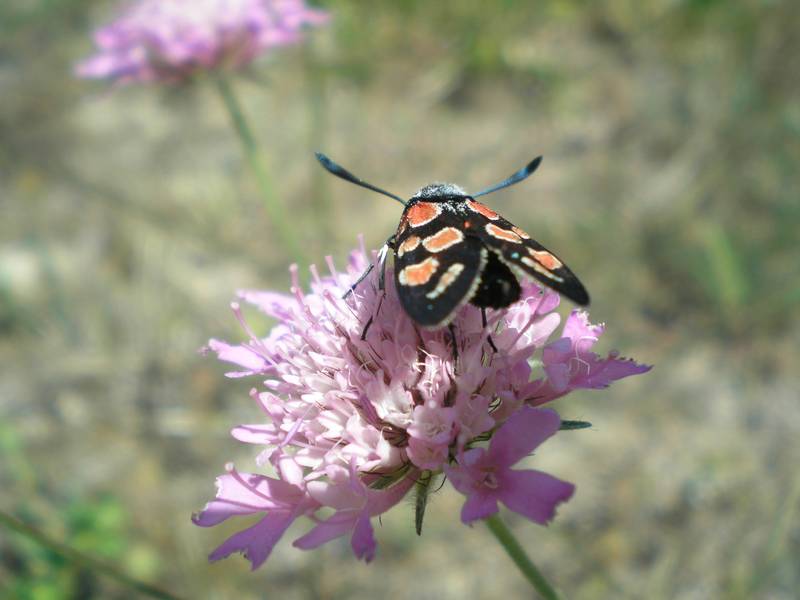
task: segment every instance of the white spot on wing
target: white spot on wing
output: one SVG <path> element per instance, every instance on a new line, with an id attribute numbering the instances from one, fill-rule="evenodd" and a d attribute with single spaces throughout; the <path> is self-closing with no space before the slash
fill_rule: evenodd
<path id="1" fill-rule="evenodd" d="M 440 277 L 435 288 L 426 294 L 426 297 L 430 299 L 435 299 L 445 292 L 448 287 L 454 283 L 465 267 L 463 263 L 454 263 Z"/>

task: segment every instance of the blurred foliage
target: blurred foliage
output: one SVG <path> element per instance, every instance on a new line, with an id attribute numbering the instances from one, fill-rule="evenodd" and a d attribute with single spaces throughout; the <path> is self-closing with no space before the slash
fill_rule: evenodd
<path id="1" fill-rule="evenodd" d="M 26 498 L 18 497 L 17 502 L 9 507 L 12 512 L 36 529 L 57 532 L 61 543 L 90 557 L 124 565 L 133 575 L 150 578 L 158 572 L 157 555 L 152 548 L 140 542 L 131 542 L 134 536 L 124 504 L 109 491 L 86 497 L 62 484 L 59 489 L 51 489 L 37 481 L 35 467 L 26 459 L 22 439 L 12 428 L 0 423 L 0 444 L 5 470 L 3 484 Z M 85 564 L 77 564 L 53 549 L 42 545 L 37 540 L 6 530 L 0 540 L 0 596 L 22 600 L 38 600 L 103 596 L 102 576 Z"/>
<path id="2" fill-rule="evenodd" d="M 97 575 L 90 570 L 77 568 L 61 556 L 26 538 L 19 537 L 9 539 L 10 544 L 3 543 L 4 580 L 13 582 L 3 593 L 20 600 L 47 598 L 82 597 L 92 596 L 99 591 Z M 128 532 L 122 527 L 122 508 L 118 501 L 107 497 L 96 500 L 79 500 L 60 509 L 63 519 L 61 523 L 47 523 L 49 529 L 63 532 L 65 542 L 79 551 L 89 551 L 92 555 L 115 560 L 121 559 L 126 545 Z M 31 515 L 22 507 L 17 507 L 16 512 L 31 520 Z"/>
<path id="3" fill-rule="evenodd" d="M 69 27 L 69 23 L 64 23 L 63 19 L 70 19 L 78 15 L 85 14 L 86 9 L 90 6 L 92 0 L 7 0 L 0 8 L 0 31 L 12 35 L 19 32 L 25 33 L 24 28 L 35 27 L 41 32 L 43 28 L 55 31 L 63 31 Z"/>
<path id="4" fill-rule="evenodd" d="M 797 376 L 800 294 L 798 257 L 800 132 L 800 6 L 788 0 L 647 0 L 636 2 L 405 0 L 366 2 L 320 1 L 335 14 L 332 27 L 310 36 L 308 45 L 268 57 L 237 83 L 270 156 L 281 196 L 308 233 L 308 254 L 343 259 L 359 231 L 374 248 L 397 223 L 396 206 L 324 176 L 310 152 L 320 148 L 366 179 L 403 195 L 434 179 L 457 179 L 471 190 L 504 176 L 538 152 L 546 155 L 543 167 L 529 183 L 492 197 L 491 205 L 566 258 L 594 295 L 593 318 L 610 323 L 603 342 L 657 366 L 651 376 L 557 406 L 564 416 L 594 422 L 590 431 L 562 433 L 536 458 L 538 466 L 579 484 L 576 497 L 548 530 L 512 523 L 544 571 L 572 598 L 794 598 L 800 582 Z M 250 382 L 223 380 L 223 367 L 195 353 L 208 337 L 242 338 L 226 307 L 235 288 L 286 288 L 287 257 L 270 230 L 219 102 L 206 85 L 113 89 L 72 78 L 72 65 L 91 51 L 90 30 L 111 14 L 115 3 L 98 0 L 5 0 L 0 9 L 0 505 L 54 537 L 188 597 L 301 598 L 519 596 L 527 590 L 503 555 L 486 551 L 485 531 L 459 526 L 455 494 L 431 494 L 423 539 L 413 535 L 412 507 L 399 507 L 383 521 L 378 559 L 367 568 L 354 562 L 345 543 L 302 554 L 283 542 L 265 568 L 254 575 L 236 558 L 208 567 L 204 558 L 225 532 L 195 529 L 187 517 L 213 494 L 212 479 L 229 459 L 251 466 L 252 451 L 227 438 L 231 425 L 262 418 L 246 397 Z M 24 598 L 125 597 L 124 590 L 4 530 L 0 534 L 0 595 Z"/>

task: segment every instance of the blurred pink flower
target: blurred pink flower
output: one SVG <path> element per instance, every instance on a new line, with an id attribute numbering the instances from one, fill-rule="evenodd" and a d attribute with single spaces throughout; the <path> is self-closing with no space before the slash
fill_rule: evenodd
<path id="1" fill-rule="evenodd" d="M 94 37 L 99 52 L 77 65 L 76 72 L 79 77 L 109 79 L 121 83 L 158 81 L 177 82 L 191 78 L 196 72 L 218 69 L 237 69 L 249 63 L 265 50 L 299 42 L 303 25 L 321 25 L 329 19 L 327 13 L 307 8 L 303 0 L 139 0 L 128 5 L 113 22 L 95 32 Z"/>
<path id="2" fill-rule="evenodd" d="M 595 342 L 603 328 L 589 325 L 585 313 L 572 313 L 558 342 L 547 342 L 560 323 L 558 295 L 527 281 L 522 283 L 522 299 L 507 309 L 490 312 L 488 327 L 483 327 L 479 309 L 467 304 L 453 321 L 459 358 L 455 360 L 448 330 L 421 331 L 402 311 L 388 268 L 385 293 L 378 291 L 377 268 L 346 299 L 342 296 L 369 264 L 364 250 L 353 252 L 345 272 L 338 272 L 328 257 L 329 276 L 321 277 L 313 266 L 310 293 L 303 293 L 293 266 L 291 294 L 244 290 L 239 296 L 279 322 L 264 339 L 250 330 L 236 302 L 232 308 L 251 340 L 238 346 L 212 339 L 208 347 L 222 360 L 239 366 L 229 377 L 260 375 L 266 388 L 251 392 L 268 422 L 236 427 L 232 433 L 237 440 L 262 447 L 255 461 L 276 476 L 238 475 L 232 467 L 218 481 L 218 495 L 194 520 L 199 526 L 213 526 L 229 516 L 266 512 L 264 520 L 232 537 L 210 556 L 213 560 L 241 550 L 257 568 L 292 521 L 305 515 L 317 524 L 294 544 L 305 550 L 348 534 L 356 557 L 371 560 L 377 548 L 370 521 L 399 502 L 425 470 L 448 473 L 456 488 L 468 497 L 461 518 L 467 523 L 495 513 L 498 502 L 542 525 L 553 517 L 556 506 L 570 497 L 574 486 L 540 472 L 510 468 L 558 429 L 561 421 L 555 411 L 530 408 L 577 387 L 602 387 L 615 380 L 650 368 L 610 356 L 603 360 L 588 352 L 587 335 Z M 543 377 L 531 382 L 534 365 L 544 365 Z M 488 450 L 477 445 L 491 438 Z M 498 352 L 486 341 L 490 333 Z"/>

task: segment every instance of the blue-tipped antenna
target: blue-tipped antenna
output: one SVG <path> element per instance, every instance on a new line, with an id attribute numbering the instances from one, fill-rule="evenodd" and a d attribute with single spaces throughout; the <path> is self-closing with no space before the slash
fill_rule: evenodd
<path id="1" fill-rule="evenodd" d="M 333 161 L 321 152 L 315 152 L 316 157 L 325 169 L 334 175 L 359 186 L 366 188 L 392 198 L 396 200 L 405 206 L 406 202 L 398 196 L 368 183 L 360 179 Z"/>
<path id="2" fill-rule="evenodd" d="M 485 195 L 516 184 L 530 176 L 538 167 L 542 160 L 542 155 L 533 160 L 523 168 L 501 182 L 472 195 L 473 198 Z"/>

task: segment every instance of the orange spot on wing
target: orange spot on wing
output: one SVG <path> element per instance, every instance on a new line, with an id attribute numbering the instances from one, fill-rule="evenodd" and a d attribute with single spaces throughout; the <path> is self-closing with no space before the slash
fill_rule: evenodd
<path id="1" fill-rule="evenodd" d="M 563 282 L 564 278 L 556 275 L 556 274 L 546 268 L 536 260 L 534 260 L 524 255 L 520 260 L 524 264 L 538 273 L 552 280 L 559 282 Z"/>
<path id="2" fill-rule="evenodd" d="M 484 227 L 489 235 L 501 240 L 514 243 L 522 243 L 522 238 L 513 231 L 504 229 L 493 224 L 489 223 Z"/>
<path id="3" fill-rule="evenodd" d="M 418 202 L 410 208 L 406 214 L 406 218 L 409 224 L 413 227 L 419 227 L 428 223 L 438 216 L 441 212 L 441 207 L 435 203 L 425 202 Z"/>
<path id="4" fill-rule="evenodd" d="M 439 261 L 432 257 L 430 257 L 419 263 L 405 267 L 398 275 L 398 279 L 401 285 L 413 286 L 422 285 L 428 282 L 437 270 L 439 265 Z"/>
<path id="5" fill-rule="evenodd" d="M 453 227 L 445 227 L 436 233 L 428 237 L 422 242 L 424 247 L 429 251 L 435 253 L 440 252 L 449 247 L 462 241 L 464 236 L 459 230 Z"/>
<path id="6" fill-rule="evenodd" d="M 397 253 L 398 257 L 401 257 L 407 252 L 413 251 L 421 242 L 421 238 L 415 235 L 411 235 L 399 245 Z"/>
<path id="7" fill-rule="evenodd" d="M 563 263 L 552 254 L 550 252 L 542 250 L 537 250 L 529 249 L 529 253 L 544 267 L 549 270 L 554 270 L 563 266 Z"/>
<path id="8" fill-rule="evenodd" d="M 467 200 L 466 202 L 469 208 L 491 220 L 495 220 L 499 218 L 498 214 L 484 205 L 480 203 L 473 200 Z"/>

